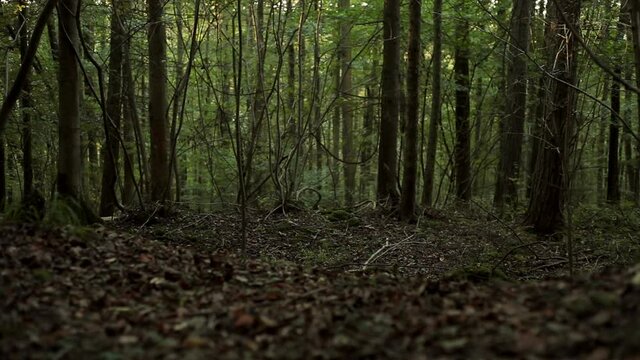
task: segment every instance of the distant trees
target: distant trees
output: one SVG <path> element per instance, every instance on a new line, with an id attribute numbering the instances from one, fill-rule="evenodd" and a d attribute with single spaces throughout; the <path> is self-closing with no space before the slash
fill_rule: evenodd
<path id="1" fill-rule="evenodd" d="M 525 223 L 544 234 L 561 230 L 569 191 L 577 201 L 592 202 L 605 197 L 605 178 L 609 202 L 626 206 L 624 199 L 638 199 L 637 124 L 639 98 L 628 91 L 622 92 L 616 76 L 640 83 L 639 6 L 634 1 L 621 9 L 617 2 L 598 0 L 591 3 L 595 10 L 581 15 L 579 0 L 487 2 L 470 3 L 458 0 L 433 0 L 433 26 L 421 27 L 421 1 L 327 2 L 313 0 L 290 3 L 213 4 L 202 12 L 196 1 L 176 0 L 165 14 L 166 0 L 95 2 L 78 10 L 78 0 L 61 0 L 57 31 L 52 16 L 34 18 L 33 1 L 0 2 L 3 14 L 12 14 L 0 25 L 6 75 L 17 78 L 0 110 L 0 127 L 5 146 L 0 147 L 0 175 L 5 173 L 6 186 L 0 186 L 0 201 L 8 191 L 13 204 L 33 190 L 84 198 L 105 216 L 150 200 L 170 205 L 175 200 L 201 210 L 235 204 L 286 211 L 306 206 L 361 206 L 372 199 L 404 220 L 414 220 L 423 208 L 444 206 L 458 199 L 460 206 L 473 206 L 467 201 L 493 202 L 499 216 L 507 206 L 518 214 L 525 191 L 519 182 L 527 181 Z M 579 51 L 574 44 L 578 34 L 610 60 L 611 67 L 576 66 Z M 571 29 L 581 22 L 601 24 L 603 29 L 580 34 Z M 46 29 L 49 38 L 41 52 L 34 52 L 34 39 Z M 633 52 L 620 51 L 626 38 L 633 43 Z M 50 86 L 57 77 L 59 96 L 45 96 L 57 90 Z M 43 11 L 50 12 L 57 1 L 48 1 Z M 105 125 L 95 115 L 107 113 Z M 574 186 L 569 183 L 572 176 L 582 180 Z M 608 36 L 618 20 L 616 36 Z M 39 69 L 27 78 L 29 67 Z M 630 18 L 632 30 L 624 35 Z"/>

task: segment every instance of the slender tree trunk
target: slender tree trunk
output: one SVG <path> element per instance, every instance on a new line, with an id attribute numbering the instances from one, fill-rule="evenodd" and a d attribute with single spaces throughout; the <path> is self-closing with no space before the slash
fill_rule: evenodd
<path id="1" fill-rule="evenodd" d="M 420 44 L 421 18 L 421 0 L 409 0 L 409 38 L 407 68 L 407 121 L 405 127 L 404 140 L 404 167 L 400 209 L 401 218 L 405 220 L 411 220 L 415 217 L 416 194 L 417 170 L 417 152 L 419 105 L 419 92 L 420 70 L 421 48 Z"/>
<path id="2" fill-rule="evenodd" d="M 377 101 L 377 96 L 378 92 L 374 90 L 378 87 L 377 71 L 378 63 L 375 57 L 371 67 L 370 77 L 367 85 L 365 91 L 367 99 L 363 122 L 363 137 L 362 150 L 360 159 L 362 163 L 360 182 L 360 196 L 362 200 L 368 199 L 369 189 L 369 185 L 371 181 L 372 166 L 371 161 L 367 161 L 375 150 L 374 141 L 373 137 L 375 133 L 375 127 L 376 121 L 375 108 Z"/>
<path id="3" fill-rule="evenodd" d="M 470 105 L 469 51 L 467 42 L 469 29 L 465 19 L 458 24 L 456 31 L 456 38 L 457 42 L 454 57 L 454 68 L 456 87 L 455 95 L 456 131 L 456 139 L 454 159 L 455 173 L 456 195 L 459 200 L 471 200 L 470 146 L 470 127 L 469 123 Z"/>
<path id="4" fill-rule="evenodd" d="M 600 108 L 600 120 L 596 142 L 596 152 L 597 160 L 596 158 L 597 172 L 596 177 L 597 185 L 596 190 L 598 203 L 606 200 L 606 183 L 605 170 L 607 167 L 607 152 L 605 147 L 606 141 L 606 131 L 610 116 L 609 110 L 605 108 Z M 603 95 L 602 101 L 605 102 L 611 93 L 610 88 L 610 77 L 607 75 L 604 76 Z"/>
<path id="5" fill-rule="evenodd" d="M 567 191 L 569 171 L 566 166 L 571 147 L 569 141 L 574 127 L 575 91 L 570 85 L 576 84 L 577 53 L 574 40 L 556 6 L 552 5 L 548 8 L 549 14 L 549 23 L 554 25 L 547 32 L 545 45 L 547 53 L 547 69 L 558 78 L 545 78 L 546 97 L 540 101 L 545 101 L 545 120 L 541 142 L 535 170 L 530 202 L 526 217 L 525 223 L 531 225 L 537 233 L 555 233 L 563 223 L 563 215 L 565 196 Z M 577 26 L 580 13 L 580 0 L 558 0 L 558 4 L 564 9 L 566 18 Z"/>
<path id="6" fill-rule="evenodd" d="M 633 92 L 626 88 L 624 97 L 625 103 L 623 114 L 624 118 L 627 119 L 629 126 L 624 125 L 624 133 L 623 137 L 624 141 L 624 148 L 625 160 L 627 164 L 626 167 L 628 186 L 632 194 L 632 201 L 637 201 L 638 187 L 638 169 L 636 163 L 635 165 L 633 160 L 632 135 L 631 123 L 632 115 L 632 109 L 633 105 L 632 102 Z M 632 70 L 630 66 L 625 66 L 625 77 L 629 83 L 632 83 Z"/>
<path id="7" fill-rule="evenodd" d="M 5 144 L 4 135 L 0 133 L 0 212 L 4 212 L 6 203 L 6 163 Z"/>
<path id="8" fill-rule="evenodd" d="M 431 117 L 429 126 L 429 130 L 426 159 L 426 163 L 424 172 L 425 176 L 422 202 L 424 206 L 431 206 L 433 202 L 433 186 L 434 182 L 438 132 L 438 128 L 441 118 L 441 80 L 442 58 L 442 0 L 434 0 L 433 19 L 434 23 L 433 68 L 433 78 L 431 106 Z"/>
<path id="9" fill-rule="evenodd" d="M 619 203 L 620 197 L 620 188 L 619 179 L 620 175 L 619 160 L 619 126 L 617 117 L 620 112 L 620 84 L 614 80 L 611 85 L 611 115 L 609 127 L 609 142 L 607 174 L 607 201 L 611 203 Z M 620 70 L 617 65 L 615 71 L 620 76 Z"/>
<path id="10" fill-rule="evenodd" d="M 81 164 L 80 107 L 81 78 L 77 54 L 79 50 L 79 36 L 76 21 L 78 0 L 61 0 L 59 7 L 59 43 L 60 47 L 59 62 L 59 75 L 58 79 L 59 89 L 59 133 L 59 147 L 57 185 L 57 190 L 61 195 L 76 199 L 81 197 Z"/>
<path id="11" fill-rule="evenodd" d="M 255 20 L 255 35 L 257 56 L 256 57 L 256 74 L 255 93 L 253 99 L 251 121 L 250 141 L 247 148 L 243 168 L 247 190 L 248 194 L 252 192 L 251 188 L 254 181 L 253 161 L 258 143 L 261 139 L 262 128 L 263 120 L 267 117 L 266 112 L 267 110 L 265 102 L 265 65 L 266 49 L 264 23 L 264 0 L 257 0 Z"/>
<path id="12" fill-rule="evenodd" d="M 22 124 L 23 169 L 23 199 L 29 199 L 33 191 L 33 174 L 32 151 L 31 116 L 31 82 L 28 75 L 23 85 L 21 96 Z M 26 61 L 28 46 L 28 3 L 24 0 L 19 1 L 22 8 L 18 15 L 18 23 L 21 61 Z"/>
<path id="13" fill-rule="evenodd" d="M 47 30 L 50 47 L 52 57 L 55 63 L 59 60 L 59 46 L 58 39 L 56 31 L 55 22 L 55 16 L 49 16 L 47 23 Z"/>
<path id="14" fill-rule="evenodd" d="M 149 120 L 151 148 L 150 174 L 151 196 L 151 201 L 165 201 L 169 191 L 169 174 L 167 116 L 167 79 L 166 56 L 166 36 L 165 25 L 163 21 L 163 10 L 164 0 L 148 0 L 148 7 L 149 27 L 148 31 L 149 53 Z"/>
<path id="15" fill-rule="evenodd" d="M 184 55 L 185 51 L 183 31 L 183 21 L 182 6 L 179 1 L 175 2 L 177 35 L 178 39 L 177 44 L 177 57 L 175 67 L 175 81 L 176 87 L 175 94 L 173 98 L 172 115 L 170 134 L 170 152 L 172 168 L 170 174 L 170 183 L 175 182 L 175 202 L 180 202 L 180 182 L 178 158 L 176 153 L 177 149 L 176 138 L 176 133 L 179 120 L 178 118 L 181 111 L 181 103 L 182 96 L 186 96 L 187 90 L 182 82 L 184 75 Z"/>
<path id="16" fill-rule="evenodd" d="M 381 119 L 377 185 L 377 198 L 379 202 L 387 202 L 393 209 L 398 205 L 399 197 L 397 182 L 397 146 L 398 124 L 398 104 L 400 91 L 399 84 L 400 50 L 400 0 L 384 0 L 383 33 L 384 43 L 383 47 Z"/>
<path id="17" fill-rule="evenodd" d="M 635 62 L 636 86 L 640 88 L 640 3 L 637 1 L 630 1 L 625 4 L 629 7 L 632 27 L 631 35 Z M 640 183 L 636 195 L 636 202 L 640 202 Z M 640 109 L 640 93 L 636 95 L 637 108 Z M 637 112 L 639 128 L 640 130 L 640 110 Z M 636 148 L 639 155 L 640 155 L 640 144 L 636 144 Z M 636 169 L 636 174 L 640 177 L 640 173 Z"/>
<path id="18" fill-rule="evenodd" d="M 500 157 L 494 202 L 501 213 L 505 202 L 513 206 L 517 205 L 517 189 L 521 159 L 527 100 L 527 56 L 530 39 L 530 0 L 513 0 L 513 7 L 511 21 L 510 41 L 506 51 L 507 71 L 507 81 L 506 112 L 502 125 L 502 133 L 500 147 Z"/>
<path id="19" fill-rule="evenodd" d="M 620 202 L 620 176 L 619 155 L 619 126 L 618 117 L 621 113 L 620 99 L 621 93 L 621 86 L 617 81 L 613 81 L 611 87 L 610 102 L 611 100 L 611 109 L 609 127 L 609 145 L 608 162 L 607 185 L 607 201 L 616 204 Z M 617 27 L 616 44 L 622 43 L 624 36 L 624 27 L 625 13 L 621 12 Z M 622 74 L 622 65 L 623 59 L 618 54 L 614 67 L 614 73 L 620 77 Z M 625 52 L 618 46 L 616 46 L 619 52 Z"/>
<path id="20" fill-rule="evenodd" d="M 123 78 L 124 82 L 123 89 L 126 90 L 126 106 L 135 138 L 136 149 L 139 177 L 140 191 L 144 194 L 149 184 L 149 167 L 147 154 L 146 143 L 140 120 L 138 113 L 136 99 L 136 89 L 132 71 L 132 65 L 130 53 L 130 41 L 127 41 L 123 50 Z M 133 178 L 127 178 L 127 174 L 125 171 L 125 189 L 131 189 L 127 186 L 133 186 Z M 141 88 L 144 93 L 144 79 Z M 130 157 L 134 152 L 128 150 Z"/>
<path id="21" fill-rule="evenodd" d="M 332 121 L 332 133 L 331 152 L 338 158 L 340 154 L 340 142 L 341 106 L 335 106 L 334 109 Z M 331 170 L 333 186 L 334 200 L 338 203 L 337 194 L 337 190 L 340 178 L 339 163 L 337 159 L 331 157 L 332 170 Z M 339 99 L 341 78 L 340 69 L 339 65 L 333 70 L 335 73 L 335 79 L 336 93 Z"/>
<path id="22" fill-rule="evenodd" d="M 316 170 L 319 174 L 322 168 L 322 157 L 323 151 L 322 146 L 322 128 L 321 97 L 321 82 L 320 67 L 321 55 L 320 51 L 321 31 L 321 13 L 320 0 L 314 0 L 314 8 L 316 12 L 316 26 L 314 34 L 313 82 L 314 90 L 313 110 L 314 112 L 314 134 L 316 139 L 315 144 L 315 156 Z"/>
<path id="23" fill-rule="evenodd" d="M 341 79 L 340 88 L 342 123 L 342 156 L 345 161 L 344 166 L 345 196 L 345 202 L 347 206 L 353 205 L 356 183 L 356 166 L 350 163 L 354 162 L 353 149 L 353 113 L 352 102 L 350 98 L 353 85 L 352 80 L 352 73 L 350 64 L 352 55 L 350 38 L 351 36 L 351 21 L 349 17 L 345 17 L 341 19 L 340 28 L 340 36 L 339 53 L 341 68 Z M 350 9 L 350 0 L 339 0 L 339 8 L 346 12 Z"/>
<path id="24" fill-rule="evenodd" d="M 108 123 L 104 151 L 102 151 L 102 179 L 100 209 L 99 215 L 104 217 L 113 215 L 116 205 L 118 201 L 116 197 L 116 186 L 118 174 L 118 169 L 120 146 L 119 137 L 121 119 L 122 79 L 122 48 L 125 38 L 124 30 L 121 23 L 120 13 L 122 10 L 120 0 L 113 0 L 112 3 L 110 46 L 109 67 L 109 80 L 106 104 L 106 110 L 108 118 Z"/>
<path id="25" fill-rule="evenodd" d="M 134 117 L 137 117 L 135 106 L 131 106 L 135 101 L 135 90 L 130 67 L 130 47 L 131 43 L 129 39 L 126 39 L 123 45 L 122 54 L 122 98 L 124 102 L 122 105 L 123 139 L 126 152 L 124 155 L 124 182 L 122 192 L 122 201 L 124 205 L 129 206 L 133 205 L 135 186 L 134 161 L 133 157 L 136 153 L 136 132 L 134 122 Z"/>

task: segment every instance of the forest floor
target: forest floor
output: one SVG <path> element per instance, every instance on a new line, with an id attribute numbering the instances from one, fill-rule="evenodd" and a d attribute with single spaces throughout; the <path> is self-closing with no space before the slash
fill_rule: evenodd
<path id="1" fill-rule="evenodd" d="M 640 359 L 640 228 L 639 210 L 577 210 L 573 232 L 575 276 L 569 278 L 564 239 L 537 238 L 512 221 L 497 221 L 479 208 L 468 210 L 451 209 L 421 218 L 417 225 L 403 224 L 370 209 L 357 211 L 303 212 L 283 214 L 252 213 L 249 221 L 246 259 L 237 254 L 240 228 L 236 214 L 207 214 L 179 211 L 167 217 L 135 216 L 89 228 L 0 224 L 0 358 L 73 359 L 97 358 L 102 359 L 290 359 L 391 358 L 395 359 L 470 358 L 478 359 L 531 358 Z"/>

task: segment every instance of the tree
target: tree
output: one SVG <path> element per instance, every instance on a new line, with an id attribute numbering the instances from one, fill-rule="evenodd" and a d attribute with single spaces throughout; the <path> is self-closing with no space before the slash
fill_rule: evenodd
<path id="1" fill-rule="evenodd" d="M 57 190 L 62 195 L 74 199 L 79 199 L 81 195 L 81 149 L 80 126 L 80 100 L 81 82 L 78 55 L 79 51 L 79 36 L 76 24 L 78 13 L 78 0 L 61 0 L 59 8 L 59 75 L 58 79 L 59 91 L 59 121 L 59 130 L 58 134 L 59 146 L 57 184 Z"/>
<path id="2" fill-rule="evenodd" d="M 168 106 L 167 95 L 166 40 L 165 24 L 163 20 L 163 12 L 164 0 L 148 0 L 148 18 L 149 22 L 148 35 L 149 70 L 149 120 L 151 149 L 150 160 L 150 175 L 151 201 L 165 201 L 168 195 L 170 178 L 169 173 L 168 130 L 167 110 Z"/>
<path id="3" fill-rule="evenodd" d="M 420 60 L 421 56 L 420 40 L 421 22 L 421 0 L 409 0 L 409 38 L 407 68 L 407 119 L 405 127 L 404 140 L 404 166 L 400 210 L 401 219 L 410 220 L 414 218 L 416 197 L 417 167 L 417 150 L 419 103 Z"/>
<path id="4" fill-rule="evenodd" d="M 29 199 L 33 191 L 33 176 L 32 153 L 31 112 L 31 82 L 28 75 L 23 85 L 21 97 L 22 123 L 23 168 L 23 199 Z M 21 10 L 18 14 L 18 23 L 20 47 L 20 55 L 22 63 L 27 60 L 28 42 L 28 9 L 26 1 L 20 0 Z"/>
<path id="5" fill-rule="evenodd" d="M 348 206 L 353 205 L 356 183 L 356 168 L 354 162 L 355 158 L 353 154 L 353 111 L 350 98 L 353 85 L 352 83 L 351 58 L 352 56 L 350 38 L 351 34 L 351 23 L 349 17 L 343 17 L 340 24 L 340 37 L 339 52 L 341 71 L 340 91 L 341 103 L 342 127 L 342 152 L 344 161 L 345 195 L 345 201 Z M 346 12 L 350 10 L 350 0 L 339 0 L 339 9 Z"/>
<path id="6" fill-rule="evenodd" d="M 0 212 L 3 212 L 5 210 L 6 196 L 6 161 L 5 146 L 4 135 L 0 134 Z"/>
<path id="7" fill-rule="evenodd" d="M 609 127 L 609 141 L 607 183 L 607 201 L 616 204 L 620 202 L 620 177 L 619 154 L 619 123 L 618 118 L 621 109 L 620 104 L 620 100 L 621 88 L 620 83 L 616 81 L 612 81 L 610 91 L 610 101 L 611 109 Z M 616 39 L 618 43 L 622 42 L 624 34 L 624 29 L 622 20 L 623 16 L 621 12 L 621 17 L 617 27 L 618 34 Z M 619 56 L 613 70 L 619 78 L 622 74 L 622 60 Z M 616 46 L 620 52 L 624 52 L 617 46 Z"/>
<path id="8" fill-rule="evenodd" d="M 521 164 L 521 158 L 527 99 L 527 56 L 530 39 L 530 22 L 531 0 L 513 0 L 513 8 L 511 16 L 510 34 L 506 52 L 507 72 L 507 78 L 506 82 L 507 92 L 505 108 L 505 115 L 501 126 L 502 130 L 500 146 L 500 155 L 494 200 L 495 205 L 501 212 L 505 202 L 511 205 L 517 205 L 517 186 Z"/>
<path id="9" fill-rule="evenodd" d="M 424 173 L 424 180 L 422 201 L 423 205 L 428 206 L 432 205 L 433 199 L 433 189 L 437 147 L 438 131 L 438 126 L 441 120 L 441 81 L 442 59 L 442 0 L 434 0 L 433 17 L 434 26 L 433 45 L 433 72 L 431 106 L 431 114 Z"/>
<path id="10" fill-rule="evenodd" d="M 399 198 L 397 182 L 397 144 L 398 122 L 398 104 L 400 91 L 399 84 L 400 52 L 400 0 L 384 0 L 383 34 L 384 44 L 383 49 L 381 117 L 377 184 L 377 199 L 381 202 L 387 202 L 392 207 L 397 206 Z"/>
<path id="11" fill-rule="evenodd" d="M 122 74 L 123 48 L 125 36 L 120 15 L 122 3 L 118 0 L 113 0 L 110 24 L 110 32 L 109 79 L 106 109 L 108 119 L 106 132 L 105 151 L 102 152 L 102 180 L 100 210 L 99 212 L 100 216 L 109 216 L 113 215 L 117 201 L 115 188 L 117 179 L 117 172 L 120 148 L 120 131 L 122 100 L 123 96 L 122 87 Z"/>
<path id="12" fill-rule="evenodd" d="M 470 163 L 471 159 L 470 146 L 470 126 L 469 122 L 470 106 L 469 50 L 468 47 L 469 25 L 466 19 L 461 19 L 456 27 L 456 44 L 454 58 L 454 69 L 456 89 L 455 92 L 455 116 L 456 134 L 454 156 L 455 173 L 456 195 L 459 200 L 470 200 L 471 196 L 471 174 Z M 459 3 L 461 9 L 465 3 Z"/>
<path id="13" fill-rule="evenodd" d="M 634 55 L 636 87 L 640 87 L 640 3 L 637 1 L 630 1 L 626 2 L 628 9 L 622 9 L 630 11 L 631 25 L 631 37 L 633 45 L 633 53 Z M 637 186 L 636 202 L 640 202 L 640 174 L 636 167 L 636 188 Z M 637 114 L 640 121 L 640 94 L 636 94 L 636 103 L 639 110 Z"/>
<path id="14" fill-rule="evenodd" d="M 544 80 L 546 92 L 545 98 L 538 101 L 544 101 L 545 109 L 542 137 L 534 169 L 530 202 L 525 221 L 529 225 L 538 233 L 550 234 L 555 232 L 564 222 L 563 215 L 565 196 L 569 182 L 569 178 L 567 162 L 571 148 L 570 144 L 571 132 L 574 128 L 575 90 L 577 63 L 577 54 L 575 40 L 571 35 L 565 18 L 577 27 L 580 11 L 580 0 L 553 0 L 557 3 L 548 7 L 549 24 L 545 36 L 546 64 L 549 74 Z M 564 10 L 564 17 L 559 13 Z"/>

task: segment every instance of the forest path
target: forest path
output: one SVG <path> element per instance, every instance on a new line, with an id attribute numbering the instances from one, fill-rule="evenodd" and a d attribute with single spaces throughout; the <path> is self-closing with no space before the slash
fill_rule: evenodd
<path id="1" fill-rule="evenodd" d="M 440 276 L 440 280 L 403 274 L 400 266 L 396 272 L 373 270 L 351 272 L 266 259 L 243 260 L 229 253 L 206 250 L 207 244 L 175 244 L 176 239 L 159 241 L 102 226 L 91 229 L 75 228 L 45 228 L 23 225 L 7 225 L 0 228 L 0 300 L 0 358 L 207 359 L 289 359 L 390 358 L 415 359 L 448 358 L 632 358 L 640 353 L 640 270 L 613 270 L 576 278 L 572 283 L 563 278 L 523 282 L 510 282 L 471 276 Z M 218 228 L 223 215 L 209 226 L 220 235 L 210 241 L 220 241 L 231 224 Z M 251 246 L 266 245 L 257 226 L 252 231 Z M 356 258 L 359 267 L 378 248 L 376 243 Z M 334 229 L 326 224 L 322 229 L 330 234 Z M 385 225 L 390 235 L 399 230 Z M 382 223 L 370 216 L 371 223 Z"/>

